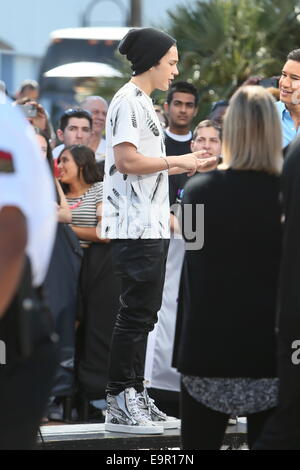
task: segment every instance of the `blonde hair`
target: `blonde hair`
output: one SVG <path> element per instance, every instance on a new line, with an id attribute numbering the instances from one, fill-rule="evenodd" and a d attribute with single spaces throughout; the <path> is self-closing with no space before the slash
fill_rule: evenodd
<path id="1" fill-rule="evenodd" d="M 226 112 L 224 122 L 222 155 L 225 164 L 234 169 L 264 171 L 271 174 L 280 174 L 283 162 L 282 151 L 282 145 L 281 124 L 274 100 L 271 94 L 262 87 L 258 86 L 245 86 L 238 89 L 231 99 L 230 104 Z"/>

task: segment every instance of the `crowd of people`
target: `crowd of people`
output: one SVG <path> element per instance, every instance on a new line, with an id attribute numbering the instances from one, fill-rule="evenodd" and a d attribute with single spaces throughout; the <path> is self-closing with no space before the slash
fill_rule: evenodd
<path id="1" fill-rule="evenodd" d="M 293 357 L 295 340 L 300 340 L 298 302 L 298 193 L 300 106 L 300 48 L 289 53 L 276 91 L 263 88 L 256 79 L 247 80 L 229 99 L 214 104 L 208 117 L 195 125 L 199 107 L 199 92 L 191 82 L 173 81 L 178 75 L 178 53 L 175 38 L 153 28 L 130 29 L 118 48 L 132 64 L 132 78 L 108 103 L 101 96 L 88 96 L 76 107 L 63 111 L 56 133 L 39 99 L 38 84 L 30 79 L 22 84 L 12 103 L 5 98 L 5 85 L 1 84 L 0 125 L 0 267 L 1 291 L 0 338 L 7 346 L 7 365 L 0 365 L 0 448 L 30 448 L 39 425 L 50 420 L 70 422 L 105 422 L 106 431 L 156 435 L 181 426 L 182 449 L 220 449 L 228 421 L 233 416 L 247 416 L 249 449 L 300 449 L 300 375 Z M 27 403 L 16 407 L 12 417 L 6 405 L 25 379 L 28 370 Z M 154 106 L 150 96 L 155 89 L 168 92 L 163 106 Z M 36 308 L 29 306 L 30 322 L 25 314 L 26 306 L 38 303 L 43 314 L 37 323 Z M 29 197 L 34 201 L 35 215 L 30 214 Z M 34 395 L 30 397 L 31 383 L 35 383 Z M 30 164 L 22 161 L 22 149 Z M 39 358 L 50 364 L 43 368 Z M 25 423 L 16 430 L 18 419 Z"/>

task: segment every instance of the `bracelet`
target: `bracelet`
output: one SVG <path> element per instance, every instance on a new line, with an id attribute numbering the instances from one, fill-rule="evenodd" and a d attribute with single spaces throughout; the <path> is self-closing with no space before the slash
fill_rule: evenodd
<path id="1" fill-rule="evenodd" d="M 164 157 L 162 157 L 166 163 L 167 165 L 167 170 L 170 170 L 170 167 L 168 162 L 166 158 Z"/>

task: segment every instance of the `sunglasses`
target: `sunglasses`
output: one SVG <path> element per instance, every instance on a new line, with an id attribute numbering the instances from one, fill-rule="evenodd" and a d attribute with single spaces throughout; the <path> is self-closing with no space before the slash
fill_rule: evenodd
<path id="1" fill-rule="evenodd" d="M 65 111 L 64 112 L 62 116 L 62 117 L 65 116 L 69 117 L 75 115 L 79 113 L 86 116 L 86 117 L 91 118 L 92 118 L 92 114 L 87 110 L 85 110 L 81 108 L 77 107 L 78 108 L 70 108 Z"/>

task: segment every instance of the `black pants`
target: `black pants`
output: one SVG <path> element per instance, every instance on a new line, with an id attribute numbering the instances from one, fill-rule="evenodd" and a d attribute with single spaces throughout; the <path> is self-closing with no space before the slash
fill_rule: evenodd
<path id="1" fill-rule="evenodd" d="M 17 291 L 0 322 L 0 339 L 6 344 L 6 353 L 5 364 L 0 365 L 0 450 L 21 449 L 25 450 L 34 447 L 40 422 L 44 412 L 53 381 L 54 372 L 57 365 L 57 359 L 56 350 L 51 333 L 53 329 L 52 318 L 45 302 L 42 288 L 36 289 L 32 287 L 30 265 L 28 258 L 25 264 L 23 275 Z M 30 301 L 26 309 L 25 300 Z"/>
<path id="2" fill-rule="evenodd" d="M 93 400 L 105 398 L 105 391 L 107 380 L 110 345 L 118 308 L 120 289 L 119 282 L 113 271 L 111 249 L 111 244 L 94 243 L 90 248 L 85 248 L 80 281 L 82 296 L 82 305 L 83 315 L 77 333 L 76 368 L 78 385 L 80 394 L 89 399 Z"/>
<path id="3" fill-rule="evenodd" d="M 278 343 L 278 373 L 280 381 L 279 384 L 279 403 L 275 412 L 268 421 L 259 440 L 254 447 L 255 450 L 300 450 L 300 364 L 293 364 L 291 355 L 294 351 L 291 347 L 293 340 L 300 337 L 295 333 L 290 333 L 285 336 L 280 332 Z M 297 331 L 295 326 L 295 332 Z"/>
<path id="4" fill-rule="evenodd" d="M 121 287 L 120 306 L 114 329 L 111 346 L 109 374 L 107 392 L 114 395 L 118 394 L 126 388 L 133 387 L 138 391 L 143 390 L 145 356 L 148 334 L 153 329 L 157 319 L 157 313 L 161 306 L 165 274 L 165 268 L 169 241 L 160 239 L 140 239 L 136 240 L 117 240 L 113 242 L 113 261 L 116 273 L 120 277 Z"/>
<path id="5" fill-rule="evenodd" d="M 196 400 L 188 393 L 183 384 L 181 384 L 181 415 L 182 423 L 181 427 L 182 441 L 182 449 L 187 450 L 218 450 L 221 448 L 229 417 L 230 416 L 206 407 Z M 247 415 L 248 439 L 248 445 L 250 450 L 259 436 L 267 420 L 273 413 L 274 409 Z"/>
<path id="6" fill-rule="evenodd" d="M 16 360 L 0 366 L 0 449 L 3 450 L 28 450 L 34 447 L 41 419 L 45 410 L 46 404 L 53 381 L 54 372 L 57 365 L 56 355 L 53 342 L 49 339 L 46 339 L 34 347 L 32 354 L 28 358 Z"/>

